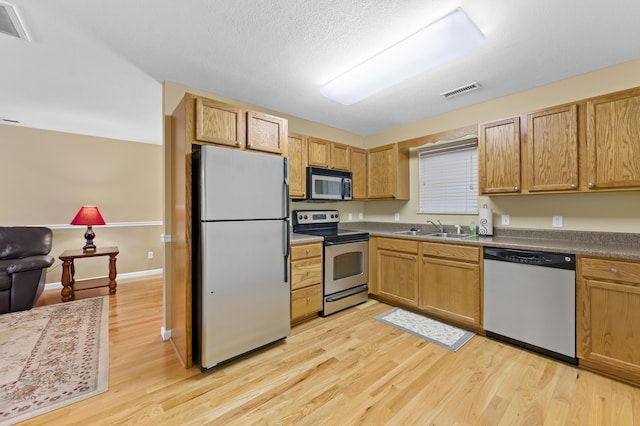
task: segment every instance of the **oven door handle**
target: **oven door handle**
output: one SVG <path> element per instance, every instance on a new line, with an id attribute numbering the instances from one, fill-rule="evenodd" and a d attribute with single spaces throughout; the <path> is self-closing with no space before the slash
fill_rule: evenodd
<path id="1" fill-rule="evenodd" d="M 352 243 L 369 241 L 369 237 L 367 235 L 367 237 L 355 239 L 351 240 L 334 242 L 332 241 L 325 241 L 324 244 L 326 246 L 339 245 Z"/>

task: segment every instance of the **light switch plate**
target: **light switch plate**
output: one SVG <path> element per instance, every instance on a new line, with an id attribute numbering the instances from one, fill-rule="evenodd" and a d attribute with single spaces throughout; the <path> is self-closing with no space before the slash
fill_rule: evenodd
<path id="1" fill-rule="evenodd" d="M 509 225 L 510 223 L 510 215 L 504 214 L 502 214 L 501 219 L 501 224 L 504 225 Z"/>
<path id="2" fill-rule="evenodd" d="M 395 221 L 399 221 L 400 219 L 400 213 L 395 213 L 394 218 Z"/>
<path id="3" fill-rule="evenodd" d="M 352 213 L 348 213 L 348 220 L 351 221 L 353 220 L 353 216 Z"/>
<path id="4" fill-rule="evenodd" d="M 359 220 L 363 220 L 363 213 L 361 212 L 358 213 L 358 218 Z"/>
<path id="5" fill-rule="evenodd" d="M 558 215 L 554 215 L 552 221 L 552 226 L 555 227 L 563 227 L 563 216 Z"/>

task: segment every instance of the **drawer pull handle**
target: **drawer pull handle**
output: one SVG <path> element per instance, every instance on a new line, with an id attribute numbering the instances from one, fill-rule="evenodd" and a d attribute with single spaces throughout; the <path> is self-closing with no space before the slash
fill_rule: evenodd
<path id="1" fill-rule="evenodd" d="M 611 269 L 612 274 L 613 273 L 618 273 L 618 269 L 613 267 Z"/>

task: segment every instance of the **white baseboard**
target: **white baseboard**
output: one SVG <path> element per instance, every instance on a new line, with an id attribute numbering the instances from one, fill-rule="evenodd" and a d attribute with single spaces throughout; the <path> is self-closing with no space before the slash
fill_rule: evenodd
<path id="1" fill-rule="evenodd" d="M 164 342 L 170 339 L 171 337 L 171 330 L 166 330 L 164 326 L 162 326 L 161 329 L 161 336 Z"/>
<path id="2" fill-rule="evenodd" d="M 134 278 L 153 275 L 157 275 L 162 273 L 163 269 L 156 269 L 154 270 L 150 270 L 133 272 L 129 273 L 121 273 L 117 274 L 117 280 L 119 279 Z M 55 282 L 46 284 L 45 285 L 45 290 L 54 289 L 58 289 L 62 288 L 61 282 Z M 77 280 L 80 281 L 82 280 Z"/>

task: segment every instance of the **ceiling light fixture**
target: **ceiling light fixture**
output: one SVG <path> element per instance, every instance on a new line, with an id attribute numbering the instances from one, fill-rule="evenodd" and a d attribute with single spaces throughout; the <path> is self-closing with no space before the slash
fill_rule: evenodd
<path id="1" fill-rule="evenodd" d="M 483 42 L 485 36 L 460 7 L 454 11 L 388 48 L 325 84 L 320 89 L 321 94 L 344 105 L 351 105 L 376 93 L 456 57 L 468 52 L 477 47 Z"/>
<path id="2" fill-rule="evenodd" d="M 29 37 L 14 6 L 6 1 L 0 0 L 0 32 L 26 41 L 30 41 Z"/>

